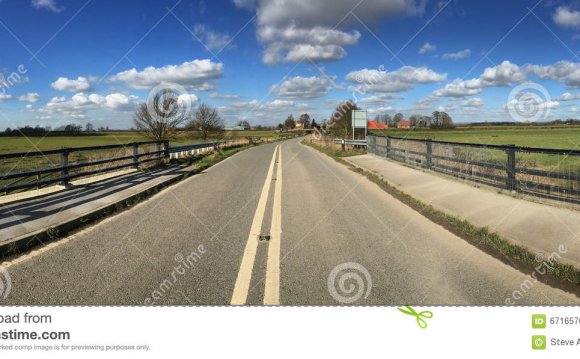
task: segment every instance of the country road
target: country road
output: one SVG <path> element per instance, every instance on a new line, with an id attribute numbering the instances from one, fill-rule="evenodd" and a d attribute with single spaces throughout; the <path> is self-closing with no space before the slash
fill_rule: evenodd
<path id="1" fill-rule="evenodd" d="M 580 299 L 570 293 L 539 283 L 528 284 L 532 278 L 479 250 L 390 196 L 365 178 L 317 151 L 300 143 L 300 138 L 277 143 L 264 145 L 243 151 L 200 174 L 180 182 L 132 208 L 66 238 L 50 248 L 36 251 L 5 263 L 12 280 L 12 289 L 7 299 L 0 299 L 0 304 L 90 304 L 225 305 L 229 304 L 270 305 L 335 305 L 343 303 L 329 289 L 328 280 L 334 268 L 345 263 L 358 263 L 368 274 L 357 272 L 365 287 L 354 304 L 371 305 L 420 304 L 505 304 L 508 298 L 517 304 L 579 304 Z M 270 239 L 258 240 L 258 234 L 268 235 Z M 513 300 L 514 291 L 519 291 L 522 297 Z"/>

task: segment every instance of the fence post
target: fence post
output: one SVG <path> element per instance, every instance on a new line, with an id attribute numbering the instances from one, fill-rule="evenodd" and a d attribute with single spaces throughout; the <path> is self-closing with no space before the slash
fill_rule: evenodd
<path id="1" fill-rule="evenodd" d="M 133 146 L 133 167 L 136 169 L 140 168 L 139 167 L 139 151 L 138 147 L 139 145 L 138 143 L 134 143 Z"/>
<path id="2" fill-rule="evenodd" d="M 517 191 L 516 174 L 516 156 L 515 145 L 506 145 L 507 163 L 506 169 L 507 177 L 506 186 L 508 190 L 513 191 Z"/>
<path id="3" fill-rule="evenodd" d="M 161 161 L 163 157 L 163 155 L 164 154 L 160 153 L 161 149 L 161 142 L 156 142 L 156 152 L 158 152 L 156 156 L 157 156 L 157 161 L 156 161 L 158 166 L 161 165 Z"/>
<path id="4" fill-rule="evenodd" d="M 391 140 L 390 136 L 386 136 L 387 146 L 387 151 L 386 156 L 387 158 L 391 158 Z"/>
<path id="5" fill-rule="evenodd" d="M 163 140 L 164 150 L 164 156 L 165 158 L 169 158 L 170 157 L 169 144 L 169 140 Z"/>
<path id="6" fill-rule="evenodd" d="M 65 147 L 63 147 L 61 152 L 60 155 L 60 165 L 62 169 L 61 171 L 61 175 L 63 178 L 62 182 L 61 180 L 61 185 L 65 187 L 69 187 L 70 184 L 68 179 L 69 171 L 68 165 L 69 149 Z"/>
<path id="7" fill-rule="evenodd" d="M 341 148 L 342 152 L 345 152 L 345 141 L 346 140 L 342 139 L 341 144 Z"/>
<path id="8" fill-rule="evenodd" d="M 426 142 L 426 167 L 429 169 L 433 168 L 432 167 L 432 139 L 427 139 Z"/>

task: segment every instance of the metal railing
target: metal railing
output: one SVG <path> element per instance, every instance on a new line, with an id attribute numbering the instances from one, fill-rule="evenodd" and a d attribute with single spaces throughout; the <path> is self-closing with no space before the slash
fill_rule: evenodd
<path id="1" fill-rule="evenodd" d="M 536 196 L 576 203 L 580 203 L 580 150 L 573 150 L 523 147 L 512 145 L 490 145 L 442 141 L 435 141 L 428 139 L 412 139 L 388 136 L 384 137 L 367 136 L 368 152 L 399 161 L 460 178 L 493 186 Z"/>
<path id="2" fill-rule="evenodd" d="M 57 184 L 68 186 L 72 180 L 129 168 L 138 168 L 143 164 L 155 161 L 160 163 L 163 158 L 167 157 L 169 148 L 168 141 L 146 141 L 125 144 L 68 148 L 64 147 L 60 149 L 43 151 L 35 151 L 18 153 L 0 154 L 0 190 L 5 194 L 16 191 L 34 188 L 39 189 L 48 185 Z"/>

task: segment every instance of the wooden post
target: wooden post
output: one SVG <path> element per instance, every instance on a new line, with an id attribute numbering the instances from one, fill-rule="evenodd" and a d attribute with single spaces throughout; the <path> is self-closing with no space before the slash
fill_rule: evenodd
<path id="1" fill-rule="evenodd" d="M 515 191 L 517 190 L 516 175 L 516 156 L 515 145 L 507 145 L 506 151 L 507 157 L 506 173 L 507 173 L 506 187 L 508 190 Z"/>
<path id="2" fill-rule="evenodd" d="M 63 146 L 60 156 L 61 175 L 63 178 L 61 182 L 61 185 L 67 187 L 70 185 L 68 177 L 69 173 L 68 162 L 69 153 L 69 149 Z"/>

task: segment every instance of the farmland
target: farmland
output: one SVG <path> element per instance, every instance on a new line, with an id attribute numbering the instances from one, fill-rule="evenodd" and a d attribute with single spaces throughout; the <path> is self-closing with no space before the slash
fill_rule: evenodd
<path id="1" fill-rule="evenodd" d="M 465 126 L 450 130 L 408 129 L 390 129 L 378 131 L 372 131 L 377 135 L 410 138 L 429 139 L 442 141 L 465 142 L 487 144 L 514 144 L 518 146 L 566 149 L 576 149 L 580 148 L 580 127 L 574 126 L 547 126 L 527 127 L 505 126 L 473 127 Z"/>
<path id="2" fill-rule="evenodd" d="M 136 132 L 130 131 L 111 131 L 92 135 L 67 136 L 27 137 L 0 137 L 0 153 L 25 152 L 39 150 L 43 150 L 58 149 L 62 147 L 78 147 L 121 144 L 150 140 Z M 235 132 L 226 132 L 226 139 L 232 139 L 250 137 L 267 137 L 278 136 L 274 131 L 243 131 Z M 171 141 L 171 145 L 183 145 L 202 141 L 201 137 L 195 134 L 191 135 L 180 134 L 176 139 Z"/>

